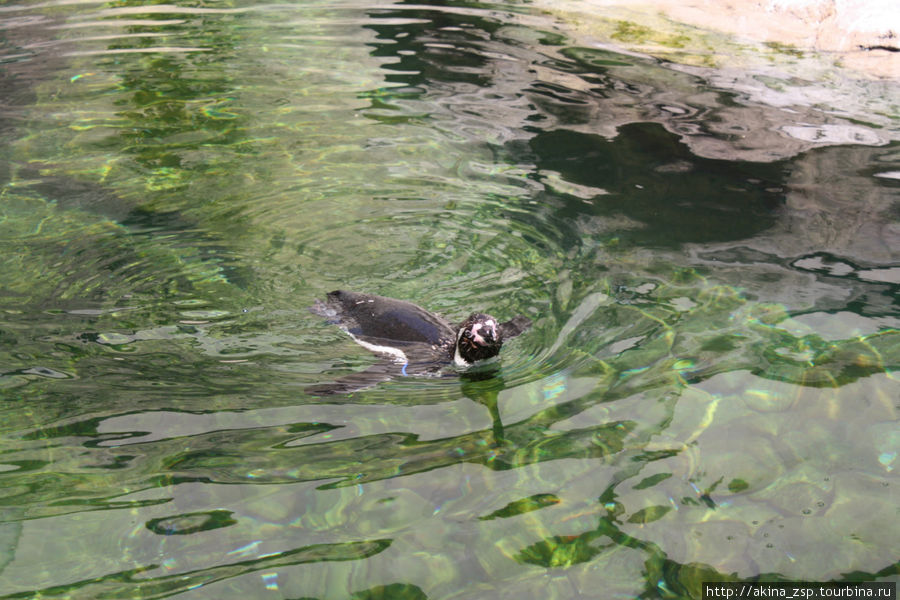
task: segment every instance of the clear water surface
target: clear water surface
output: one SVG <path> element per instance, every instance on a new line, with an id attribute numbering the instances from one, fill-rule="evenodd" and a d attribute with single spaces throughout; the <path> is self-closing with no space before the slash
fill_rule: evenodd
<path id="1" fill-rule="evenodd" d="M 816 83 L 771 72 L 738 74 L 664 62 L 580 38 L 559 17 L 523 3 L 298 2 L 25 0 L 0 7 L 0 598 L 229 598 L 405 599 L 698 598 L 702 581 L 741 579 L 897 580 L 900 572 L 900 300 L 900 153 L 896 85 L 858 80 L 850 95 L 872 102 L 863 112 L 816 94 Z M 307 308 L 335 287 L 373 292 L 414 301 L 455 321 L 478 308 L 504 319 L 527 314 L 535 326 L 507 345 L 494 368 L 436 378 L 401 377 L 354 394 L 314 397 L 306 389 L 367 368 L 377 359 Z"/>

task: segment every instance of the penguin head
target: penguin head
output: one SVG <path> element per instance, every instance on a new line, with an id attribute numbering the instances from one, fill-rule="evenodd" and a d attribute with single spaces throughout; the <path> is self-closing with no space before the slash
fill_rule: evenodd
<path id="1" fill-rule="evenodd" d="M 493 317 L 480 313 L 473 313 L 460 325 L 457 335 L 455 355 L 456 362 L 466 365 L 498 355 L 503 341 L 499 322 Z"/>

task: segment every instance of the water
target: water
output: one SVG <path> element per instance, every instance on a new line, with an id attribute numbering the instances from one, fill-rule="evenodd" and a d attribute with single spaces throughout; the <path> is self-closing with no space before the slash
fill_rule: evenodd
<path id="1" fill-rule="evenodd" d="M 452 598 L 699 597 L 701 582 L 739 578 L 897 581 L 900 568 L 898 497 L 900 317 L 897 89 L 889 82 L 798 78 L 790 65 L 749 72 L 674 65 L 587 41 L 554 16 L 524 4 L 371 4 L 349 1 L 328 3 L 180 2 L 31 2 L 1 6 L 0 219 L 0 423 L 0 598 Z M 399 378 L 351 395 L 314 397 L 303 390 L 368 367 L 376 359 L 306 308 L 338 287 L 406 298 L 457 321 L 476 308 L 505 319 L 527 314 L 535 326 L 506 346 L 496 369 L 439 378 Z"/>

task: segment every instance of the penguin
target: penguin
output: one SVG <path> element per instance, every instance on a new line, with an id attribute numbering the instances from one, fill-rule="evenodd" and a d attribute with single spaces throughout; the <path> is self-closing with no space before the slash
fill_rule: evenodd
<path id="1" fill-rule="evenodd" d="M 314 392 L 329 393 L 353 391 L 370 386 L 353 387 L 357 384 L 371 384 L 390 379 L 398 368 L 401 375 L 432 375 L 451 364 L 459 368 L 466 368 L 497 356 L 504 341 L 519 335 L 531 325 L 530 319 L 521 315 L 502 323 L 491 315 L 475 312 L 455 327 L 445 319 L 413 303 L 377 295 L 340 290 L 327 293 L 325 302 L 317 300 L 311 310 L 316 314 L 341 327 L 360 345 L 388 359 L 388 364 L 377 365 L 373 373 L 365 372 L 349 376 L 333 390 L 328 392 L 333 386 L 316 386 Z"/>

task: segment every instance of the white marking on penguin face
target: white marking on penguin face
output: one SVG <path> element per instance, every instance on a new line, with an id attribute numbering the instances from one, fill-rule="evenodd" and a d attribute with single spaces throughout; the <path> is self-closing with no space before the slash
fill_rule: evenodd
<path id="1" fill-rule="evenodd" d="M 496 323 L 493 319 L 489 319 L 481 323 L 475 323 L 471 328 L 472 340 L 481 345 L 487 345 L 487 342 L 482 334 L 482 330 L 486 336 L 487 335 L 495 341 L 497 338 L 497 327 Z"/>
<path id="2" fill-rule="evenodd" d="M 470 366 L 470 363 L 469 363 L 463 359 L 460 353 L 458 343 L 455 349 L 453 362 L 456 367 L 462 368 Z"/>
<path id="3" fill-rule="evenodd" d="M 459 348 L 460 341 L 465 333 L 465 329 L 461 327 L 457 333 L 456 340 L 454 347 L 455 348 L 454 353 L 453 362 L 455 366 L 462 368 L 470 366 L 470 363 L 465 360 L 461 355 Z"/>

